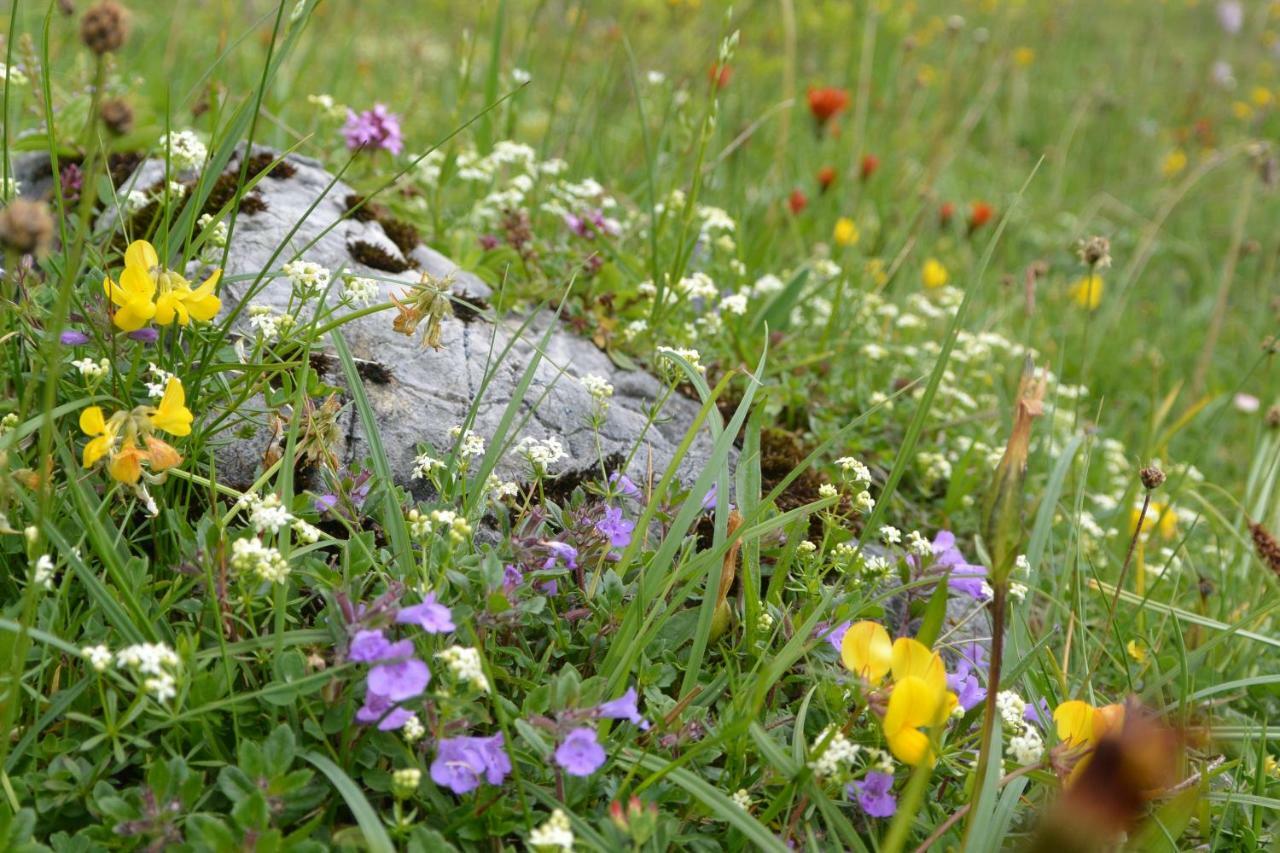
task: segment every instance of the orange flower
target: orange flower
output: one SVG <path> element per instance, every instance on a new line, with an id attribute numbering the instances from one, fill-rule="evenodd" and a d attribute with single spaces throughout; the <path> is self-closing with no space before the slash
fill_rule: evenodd
<path id="1" fill-rule="evenodd" d="M 834 167 L 828 165 L 820 168 L 817 174 L 817 180 L 822 192 L 826 192 L 835 181 L 837 177 L 837 173 Z"/>
<path id="2" fill-rule="evenodd" d="M 944 228 L 949 225 L 954 215 L 955 209 L 955 205 L 951 202 L 944 202 L 939 209 L 939 225 Z"/>
<path id="3" fill-rule="evenodd" d="M 708 79 L 717 89 L 724 90 L 729 84 L 733 75 L 733 68 L 727 64 L 722 66 L 718 63 L 713 63 L 709 69 L 708 74 Z"/>
<path id="4" fill-rule="evenodd" d="M 794 189 L 790 195 L 788 201 L 788 206 L 792 214 L 800 214 L 807 206 L 808 200 L 804 193 L 799 189 Z"/>
<path id="5" fill-rule="evenodd" d="M 968 225 L 969 234 L 972 234 L 990 221 L 994 214 L 994 208 L 988 203 L 981 201 L 975 201 L 971 204 Z"/>
<path id="6" fill-rule="evenodd" d="M 848 92 L 844 89 L 833 87 L 826 87 L 818 88 L 810 87 L 807 94 L 809 108 L 818 125 L 822 126 L 847 107 L 849 100 Z"/>
<path id="7" fill-rule="evenodd" d="M 873 154 L 866 154 L 861 158 L 860 171 L 860 176 L 863 181 L 868 180 L 878 170 L 880 163 L 878 158 Z"/>

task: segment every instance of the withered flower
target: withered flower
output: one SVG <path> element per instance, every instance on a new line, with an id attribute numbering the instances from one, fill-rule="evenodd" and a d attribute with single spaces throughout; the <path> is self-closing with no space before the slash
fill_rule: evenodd
<path id="1" fill-rule="evenodd" d="M 1019 385 L 1014 411 L 1013 424 L 1005 451 L 995 471 L 991 489 L 984 502 L 983 521 L 983 534 L 993 560 L 991 580 L 994 587 L 1006 584 L 1018 552 L 1018 546 L 1021 535 L 1022 497 L 1032 425 L 1035 418 L 1042 414 L 1047 381 L 1043 374 L 1037 378 L 1033 363 L 1028 357 Z"/>
<path id="2" fill-rule="evenodd" d="M 412 286 L 402 294 L 403 302 L 394 296 L 390 298 L 399 311 L 393 322 L 394 331 L 411 337 L 424 319 L 428 322 L 421 339 L 423 348 L 430 347 L 437 350 L 442 349 L 442 324 L 444 320 L 452 318 L 454 314 L 449 295 L 453 283 L 452 274 L 439 279 L 424 270 L 419 284 Z"/>

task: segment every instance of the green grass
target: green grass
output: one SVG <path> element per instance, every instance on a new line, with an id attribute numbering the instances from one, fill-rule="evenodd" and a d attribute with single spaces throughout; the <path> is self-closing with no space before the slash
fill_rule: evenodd
<path id="1" fill-rule="evenodd" d="M 1125 830 L 1131 849 L 1259 849 L 1276 845 L 1277 571 L 1265 537 L 1280 532 L 1280 390 L 1271 349 L 1280 330 L 1275 136 L 1280 129 L 1280 5 L 1247 3 L 1241 33 L 1224 33 L 1213 2 L 895 2 L 485 1 L 135 4 L 124 46 L 99 60 L 79 39 L 79 8 L 14 0 L 4 8 L 3 174 L 30 152 L 85 170 L 47 195 L 50 241 L 24 266 L 12 193 L 3 187 L 0 339 L 0 730 L 0 847 L 7 849 L 520 849 L 563 819 L 579 849 L 962 849 L 1103 843 Z M 295 287 L 296 323 L 266 334 L 249 301 L 140 344 L 113 326 L 99 281 L 121 278 L 128 240 L 153 241 L 165 267 L 220 266 L 235 252 L 239 201 L 264 180 L 236 161 L 234 197 L 215 213 L 227 245 L 198 216 L 242 143 L 311 157 L 495 289 L 485 319 L 504 318 L 534 351 L 484 448 L 428 447 L 432 500 L 415 500 L 377 438 L 353 471 L 331 456 L 330 395 L 369 431 L 377 422 L 342 327 L 358 316 L 393 322 L 394 305 L 335 301 L 348 285 L 333 269 L 324 311 L 302 310 L 319 295 Z M 991 607 L 971 611 L 968 631 L 941 618 L 964 586 L 907 551 L 912 533 L 953 532 L 968 563 L 1025 555 L 1006 590 L 1000 687 L 1031 705 L 1130 703 L 1125 726 L 1072 782 L 1073 752 L 1052 725 L 1010 724 L 978 704 L 927 730 L 937 765 L 903 763 L 882 720 L 903 675 L 865 684 L 823 637 L 832 624 L 866 619 L 929 642 L 956 675 L 970 635 L 989 644 Z M 607 459 L 583 460 L 598 473 L 567 490 L 537 469 L 496 498 L 491 475 L 530 431 L 535 367 L 573 383 L 574 365 L 553 364 L 532 320 L 548 306 L 623 366 L 649 369 L 699 409 L 672 462 L 619 498 Z M 348 659 L 357 630 L 378 628 L 410 644 L 433 678 L 406 703 L 422 733 L 358 722 L 370 664 Z M 208 150 L 185 199 L 163 192 L 147 215 L 98 216 L 131 203 L 105 167 L 126 152 L 181 163 L 164 134 L 191 130 Z M 138 487 L 109 472 L 126 448 L 122 431 L 104 461 L 84 468 L 80 413 L 92 406 L 172 445 L 183 459 L 166 473 L 157 453 Z M 1028 360 L 1049 382 L 1015 501 L 992 504 L 993 477 L 1014 423 L 1018 381 Z M 279 412 L 284 461 L 305 452 L 312 464 L 264 463 L 247 498 L 220 478 L 214 450 Z M 499 736 L 511 765 L 460 794 L 439 780 L 450 738 Z M 348 151 L 340 134 L 346 111 L 379 103 L 402 119 L 404 152 Z M 152 364 L 179 377 L 195 422 L 190 436 L 155 429 Z M 1100 301 L 1092 311 L 1072 295 L 1087 269 L 1077 248 L 1095 235 L 1110 242 Z M 555 753 L 573 728 L 593 729 L 606 760 L 581 778 Z M 433 634 L 391 619 L 430 591 L 451 611 L 455 629 Z M 845 785 L 891 771 L 897 815 L 873 817 Z M 809 112 L 809 88 L 843 88 L 850 103 L 823 126 Z M 634 686 L 648 729 L 592 712 Z M 596 527 L 607 503 L 637 525 L 628 543 L 611 548 Z M 135 118 L 123 134 L 92 118 L 105 98 L 125 98 Z M 243 278 L 255 294 L 301 253 L 285 239 L 268 267 Z M 1138 789 L 1136 806 L 1108 822 L 1090 808 L 1093 791 L 1114 803 Z M 326 387 L 309 359 L 331 352 L 349 391 Z M 116 654 L 142 643 L 161 644 L 152 673 Z M 702 471 L 678 468 L 700 434 L 712 450 Z M 574 233 L 564 214 L 608 217 L 590 238 Z M 482 398 L 516 340 L 491 347 Z M 547 542 L 576 547 L 580 580 Z M 948 270 L 946 287 L 923 285 L 930 260 Z M 453 668 L 438 654 L 457 645 L 475 656 Z M 1148 491 L 1138 472 L 1151 464 L 1168 478 Z M 836 240 L 839 219 L 855 223 L 857 240 Z M 990 205 L 990 220 L 969 225 L 974 203 Z M 101 379 L 72 360 L 109 363 Z M 1039 732 L 1039 756 L 1014 741 Z M 1133 533 L 1147 495 L 1149 532 Z M 108 648 L 102 672 L 86 648 Z"/>

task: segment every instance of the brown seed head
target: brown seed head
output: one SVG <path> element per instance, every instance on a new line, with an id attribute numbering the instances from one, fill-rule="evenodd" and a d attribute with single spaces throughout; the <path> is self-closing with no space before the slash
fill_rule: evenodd
<path id="1" fill-rule="evenodd" d="M 123 98 L 113 98 L 102 102 L 100 109 L 100 116 L 103 123 L 111 133 L 120 136 L 127 134 L 133 128 L 134 118 L 133 110 Z"/>
<path id="2" fill-rule="evenodd" d="M 90 8 L 82 15 L 80 33 L 82 42 L 94 53 L 100 55 L 117 51 L 127 38 L 129 26 L 127 10 L 114 0 L 104 0 Z"/>
<path id="3" fill-rule="evenodd" d="M 1144 488 L 1150 491 L 1156 489 L 1166 481 L 1166 475 L 1158 466 L 1152 465 L 1141 469 L 1140 474 L 1140 478 Z"/>
<path id="4" fill-rule="evenodd" d="M 1100 269 L 1109 267 L 1111 263 L 1109 239 L 1101 236 L 1094 236 L 1082 241 L 1078 248 L 1078 253 L 1082 261 L 1091 268 Z"/>
<path id="5" fill-rule="evenodd" d="M 49 207 L 44 203 L 19 198 L 12 201 L 0 212 L 0 243 L 18 252 L 25 254 L 45 254 L 52 240 L 54 224 Z"/>
<path id="6" fill-rule="evenodd" d="M 1257 523 L 1250 523 L 1250 532 L 1260 561 L 1280 577 L 1280 545 L 1267 529 Z"/>
<path id="7" fill-rule="evenodd" d="M 1280 404 L 1269 407 L 1265 417 L 1265 422 L 1268 427 L 1272 429 L 1280 428 Z"/>

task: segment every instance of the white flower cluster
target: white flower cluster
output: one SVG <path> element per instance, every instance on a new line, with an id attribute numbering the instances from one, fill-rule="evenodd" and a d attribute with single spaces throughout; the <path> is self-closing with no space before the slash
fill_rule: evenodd
<path id="1" fill-rule="evenodd" d="M 426 732 L 425 728 L 416 714 L 411 714 L 402 727 L 401 733 L 407 743 L 412 744 L 420 740 L 425 736 Z"/>
<path id="2" fill-rule="evenodd" d="M 565 457 L 565 451 L 560 441 L 554 437 L 550 437 L 540 440 L 526 435 L 512 448 L 515 454 L 525 459 L 529 465 L 533 476 L 537 477 L 547 474 L 552 466 Z"/>
<path id="3" fill-rule="evenodd" d="M 292 523 L 296 519 L 283 505 L 279 496 L 273 493 L 261 498 L 250 491 L 244 495 L 238 503 L 249 510 L 249 518 L 252 528 L 259 534 L 266 532 L 277 533 Z"/>
<path id="4" fill-rule="evenodd" d="M 377 298 L 379 294 L 379 283 L 371 278 L 348 275 L 343 275 L 343 288 L 341 298 L 342 302 L 352 305 L 361 305 L 366 306 L 372 304 Z"/>
<path id="5" fill-rule="evenodd" d="M 205 247 L 222 248 L 226 246 L 228 238 L 228 227 L 226 222 L 219 220 L 215 220 L 211 214 L 204 214 L 196 221 L 205 236 Z"/>
<path id="6" fill-rule="evenodd" d="M 690 348 L 675 348 L 667 346 L 657 346 L 656 353 L 661 356 L 679 356 L 700 372 L 705 372 L 705 367 L 701 363 L 701 356 L 698 350 Z"/>
<path id="7" fill-rule="evenodd" d="M 52 558 L 47 554 L 42 554 L 35 562 L 32 568 L 32 583 L 37 586 L 47 591 L 52 590 L 55 568 Z"/>
<path id="8" fill-rule="evenodd" d="M 725 296 L 720 303 L 720 308 L 723 312 L 737 316 L 742 316 L 747 313 L 748 305 L 748 298 L 746 294 L 740 293 L 734 293 Z"/>
<path id="9" fill-rule="evenodd" d="M 436 471 L 445 469 L 445 462 L 425 452 L 415 457 L 411 478 L 414 479 L 429 479 Z"/>
<path id="10" fill-rule="evenodd" d="M 94 670 L 100 673 L 105 672 L 110 666 L 114 657 L 106 645 L 98 644 L 100 645 L 86 646 L 81 649 L 81 653 L 86 659 Z"/>
<path id="11" fill-rule="evenodd" d="M 143 380 L 149 397 L 157 400 L 162 398 L 164 394 L 170 379 L 174 378 L 175 374 L 162 369 L 153 362 L 148 365 L 148 373 L 151 381 Z"/>
<path id="12" fill-rule="evenodd" d="M 1007 754 L 1016 763 L 1020 765 L 1034 764 L 1040 760 L 1044 751 L 1043 741 L 1038 731 L 1027 723 L 1025 719 L 1026 702 L 1013 691 L 1002 691 L 997 694 L 996 702 L 1004 727 L 1010 735 L 1007 744 Z"/>
<path id="13" fill-rule="evenodd" d="M 329 270 L 313 262 L 298 260 L 294 260 L 283 265 L 282 272 L 289 280 L 294 290 L 304 299 L 324 289 L 329 283 L 331 274 Z"/>
<path id="14" fill-rule="evenodd" d="M 115 663 L 118 668 L 127 669 L 142 678 L 142 688 L 158 702 L 166 702 L 176 696 L 176 682 L 174 672 L 179 665 L 179 658 L 171 648 L 162 644 L 143 643 L 125 647 L 115 654 Z M 93 647 L 84 651 L 94 668 L 98 667 L 102 647 Z"/>
<path id="15" fill-rule="evenodd" d="M 827 483 L 822 483 L 818 489 L 818 494 L 820 498 L 835 498 L 838 494 L 838 490 L 833 484 Z"/>
<path id="16" fill-rule="evenodd" d="M 29 82 L 29 78 L 21 69 L 16 66 L 10 66 L 0 61 L 0 82 L 17 87 L 25 85 Z"/>
<path id="17" fill-rule="evenodd" d="M 750 811 L 752 803 L 750 793 L 745 789 L 739 789 L 730 796 L 730 800 L 738 807 L 745 811 Z"/>
<path id="18" fill-rule="evenodd" d="M 908 534 L 907 547 L 908 552 L 918 557 L 928 557 L 933 555 L 933 545 L 917 530 L 913 530 Z"/>
<path id="19" fill-rule="evenodd" d="M 568 817 L 561 809 L 556 808 L 546 822 L 532 830 L 529 835 L 527 841 L 529 847 L 540 853 L 553 850 L 572 851 L 575 843 L 575 838 Z"/>
<path id="20" fill-rule="evenodd" d="M 709 276 L 702 272 L 695 272 L 690 276 L 682 278 L 677 285 L 677 290 L 689 299 L 700 299 L 706 302 L 714 301 L 719 294 L 716 285 Z"/>
<path id="21" fill-rule="evenodd" d="M 495 475 L 491 473 L 487 479 L 485 487 L 491 501 L 496 504 L 519 495 L 519 484 L 513 481 L 503 481 Z"/>
<path id="22" fill-rule="evenodd" d="M 428 513 L 423 513 L 414 508 L 407 513 L 406 517 L 411 535 L 419 541 L 426 541 L 433 532 L 447 532 L 453 544 L 462 544 L 472 535 L 472 528 L 466 518 L 451 510 L 432 510 Z"/>
<path id="23" fill-rule="evenodd" d="M 467 428 L 464 435 L 462 426 L 453 426 L 449 432 L 450 438 L 459 441 L 458 448 L 458 456 L 462 460 L 464 469 L 468 467 L 471 459 L 483 456 L 486 450 L 486 445 L 484 439 L 472 430 Z"/>
<path id="24" fill-rule="evenodd" d="M 596 374 L 589 374 L 581 378 L 581 383 L 587 391 L 598 404 L 607 405 L 608 399 L 614 395 L 614 386 L 603 377 Z"/>
<path id="25" fill-rule="evenodd" d="M 248 311 L 248 321 L 251 328 L 258 332 L 265 341 L 273 341 L 282 338 L 295 323 L 295 318 L 288 314 L 277 314 L 271 307 L 263 305 L 250 305 Z"/>
<path id="26" fill-rule="evenodd" d="M 414 767 L 408 767 L 395 770 L 392 775 L 392 790 L 396 796 L 403 799 L 412 795 L 420 786 L 422 774 L 421 769 Z"/>
<path id="27" fill-rule="evenodd" d="M 879 529 L 880 537 L 883 543 L 888 546 L 900 544 L 902 538 L 902 534 L 897 528 L 890 525 L 884 525 Z"/>
<path id="28" fill-rule="evenodd" d="M 231 564 L 232 568 L 239 572 L 252 575 L 265 582 L 278 583 L 286 580 L 290 572 L 289 563 L 276 548 L 264 544 L 256 537 L 248 537 L 235 540 L 232 545 Z"/>
<path id="29" fill-rule="evenodd" d="M 808 766 L 818 778 L 835 778 L 850 767 L 860 751 L 860 747 L 846 738 L 833 723 L 824 729 L 815 742 L 815 746 L 821 745 L 825 739 L 827 743 L 824 752 L 810 759 Z"/>
<path id="30" fill-rule="evenodd" d="M 459 681 L 468 683 L 480 690 L 485 692 L 489 691 L 489 684 L 483 670 L 479 653 L 475 648 L 453 645 L 436 654 L 448 667 L 454 678 Z"/>
<path id="31" fill-rule="evenodd" d="M 346 115 L 347 109 L 346 105 L 338 103 L 330 94 L 321 93 L 306 96 L 308 103 L 318 108 L 323 115 L 330 119 L 343 119 Z"/>
<path id="32" fill-rule="evenodd" d="M 871 480 L 870 472 L 867 466 L 862 462 L 854 457 L 847 456 L 836 459 L 835 463 L 850 480 L 857 483 L 869 484 Z"/>
<path id="33" fill-rule="evenodd" d="M 95 362 L 92 358 L 86 357 L 71 362 L 72 366 L 76 368 L 80 374 L 87 382 L 96 384 L 106 378 L 111 373 L 111 362 L 105 357 Z"/>
<path id="34" fill-rule="evenodd" d="M 195 169 L 201 166 L 208 157 L 208 149 L 195 133 L 189 130 L 184 130 L 164 135 L 158 143 L 160 152 L 167 152 L 173 169 L 178 172 L 182 172 Z"/>

